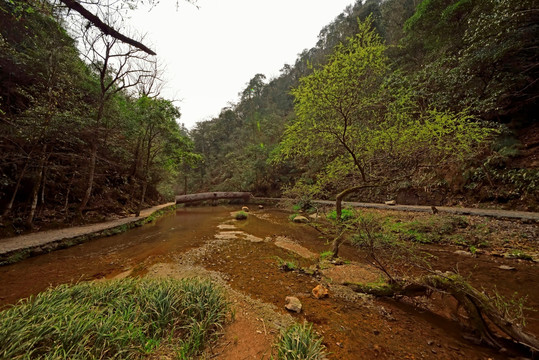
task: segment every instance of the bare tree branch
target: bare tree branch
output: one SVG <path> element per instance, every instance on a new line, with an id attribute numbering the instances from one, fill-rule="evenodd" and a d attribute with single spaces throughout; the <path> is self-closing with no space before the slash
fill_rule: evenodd
<path id="1" fill-rule="evenodd" d="M 122 34 L 110 26 L 105 23 L 100 19 L 85 8 L 78 2 L 74 0 L 59 0 L 68 8 L 77 12 L 95 26 L 103 33 L 111 36 L 119 40 L 135 47 L 151 55 L 156 55 L 156 53 L 143 44 L 137 41 Z"/>

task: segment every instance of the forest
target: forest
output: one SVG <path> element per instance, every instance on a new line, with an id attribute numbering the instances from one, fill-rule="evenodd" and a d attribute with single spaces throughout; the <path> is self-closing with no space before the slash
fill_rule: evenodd
<path id="1" fill-rule="evenodd" d="M 140 47 L 121 41 L 74 17 L 63 2 L 3 0 L 0 6 L 0 207 L 3 230 L 9 236 L 33 227 L 71 225 L 139 212 L 142 207 L 172 199 L 175 194 L 208 191 L 248 191 L 257 196 L 292 197 L 308 203 L 309 199 L 346 198 L 377 202 L 393 199 L 402 204 L 488 206 L 537 211 L 539 177 L 537 112 L 539 15 L 533 0 L 358 0 L 319 32 L 317 46 L 302 51 L 294 64 L 284 64 L 278 77 L 268 79 L 264 74 L 255 74 L 231 105 L 222 109 L 219 116 L 188 129 L 179 124 L 181 109 L 159 94 L 165 76 L 156 58 Z M 110 21 L 121 27 L 121 16 Z"/>
<path id="2" fill-rule="evenodd" d="M 0 8 L 1 37 L 0 66 L 0 125 L 2 135 L 0 145 L 0 217 L 13 226 L 5 226 L 7 234 L 16 234 L 29 228 L 96 221 L 112 216 L 122 216 L 140 212 L 141 207 L 170 199 L 181 167 L 198 159 L 186 129 L 178 124 L 180 109 L 170 100 L 160 97 L 162 71 L 156 59 L 146 52 L 102 32 L 79 19 L 71 20 L 68 9 L 49 2 L 2 1 Z M 119 26 L 123 19 L 112 16 L 110 22 Z"/>

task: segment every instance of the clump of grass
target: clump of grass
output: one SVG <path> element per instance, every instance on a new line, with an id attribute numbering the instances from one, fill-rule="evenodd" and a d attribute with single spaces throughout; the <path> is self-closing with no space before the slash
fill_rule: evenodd
<path id="1" fill-rule="evenodd" d="M 509 255 L 509 257 L 525 260 L 532 261 L 533 259 L 534 258 L 530 255 L 526 253 L 521 250 L 512 250 Z"/>
<path id="2" fill-rule="evenodd" d="M 457 231 L 468 226 L 468 222 L 464 217 L 452 216 L 433 216 L 426 218 L 418 219 L 407 222 L 396 221 L 398 222 L 388 221 L 385 222 L 385 229 L 393 233 L 398 234 L 401 239 L 404 240 L 425 244 L 438 243 L 442 242 L 444 238 L 453 239 L 460 239 L 458 234 L 456 234 Z"/>
<path id="3" fill-rule="evenodd" d="M 334 253 L 331 251 L 326 251 L 321 253 L 320 253 L 319 257 L 320 261 L 333 258 Z"/>
<path id="4" fill-rule="evenodd" d="M 277 351 L 277 359 L 282 360 L 316 360 L 325 359 L 327 355 L 325 351 L 325 346 L 322 344 L 323 338 L 314 333 L 311 324 L 304 323 L 303 325 L 295 324 L 290 327 L 286 330 L 282 332 L 279 341 L 275 346 Z"/>
<path id="5" fill-rule="evenodd" d="M 356 215 L 355 214 L 353 210 L 347 209 L 342 209 L 341 214 L 341 220 L 343 221 L 347 221 L 355 218 Z M 334 220 L 334 222 L 337 218 L 336 210 L 332 210 L 327 216 L 327 218 L 330 220 Z"/>
<path id="6" fill-rule="evenodd" d="M 240 211 L 235 214 L 235 219 L 238 220 L 244 220 L 248 218 L 248 214 L 247 213 L 243 211 Z"/>
<path id="7" fill-rule="evenodd" d="M 276 258 L 279 268 L 280 268 L 285 271 L 291 271 L 296 270 L 300 267 L 299 266 L 296 261 L 292 260 L 285 260 L 277 256 Z"/>
<path id="8" fill-rule="evenodd" d="M 298 216 L 300 215 L 298 213 L 294 213 L 289 216 L 289 220 L 292 221 Z"/>
<path id="9" fill-rule="evenodd" d="M 224 322 L 229 307 L 221 290 L 209 281 L 197 279 L 176 280 L 124 279 L 102 283 L 82 283 L 70 286 L 64 285 L 46 291 L 33 298 L 27 299 L 0 313 L 0 358 L 5 359 L 27 358 L 62 359 L 93 359 L 100 358 L 133 359 L 141 358 L 163 346 L 176 346 L 179 358 L 186 359 L 198 354 Z"/>

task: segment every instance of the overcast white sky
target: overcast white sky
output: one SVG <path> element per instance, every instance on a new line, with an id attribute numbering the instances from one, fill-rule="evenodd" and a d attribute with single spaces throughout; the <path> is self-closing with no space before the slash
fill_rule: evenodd
<path id="1" fill-rule="evenodd" d="M 146 42 L 157 52 L 158 60 L 166 66 L 167 84 L 162 96 L 169 99 L 177 99 L 182 115 L 180 121 L 191 129 L 197 121 L 208 120 L 218 115 L 223 107 L 238 100 L 238 94 L 255 74 L 262 73 L 269 79 L 277 75 L 285 63 L 293 64 L 301 51 L 316 44 L 319 31 L 341 13 L 347 5 L 354 4 L 354 0 L 199 0 L 196 7 L 184 1 L 180 0 L 176 10 L 176 1 L 167 0 L 162 2 L 149 12 L 142 8 L 135 12 L 130 21 L 137 30 L 146 33 Z"/>

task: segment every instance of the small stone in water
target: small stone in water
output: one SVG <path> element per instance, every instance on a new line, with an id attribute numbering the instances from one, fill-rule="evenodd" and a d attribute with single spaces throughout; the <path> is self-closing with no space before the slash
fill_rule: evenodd
<path id="1" fill-rule="evenodd" d="M 515 269 L 517 268 L 506 265 L 502 265 L 498 267 L 499 269 L 504 270 L 517 270 Z"/>

